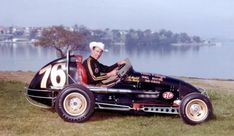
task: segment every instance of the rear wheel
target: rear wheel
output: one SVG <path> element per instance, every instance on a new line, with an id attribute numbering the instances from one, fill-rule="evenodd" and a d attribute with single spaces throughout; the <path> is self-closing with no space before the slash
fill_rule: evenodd
<path id="1" fill-rule="evenodd" d="M 93 94 L 89 90 L 82 86 L 78 85 L 70 85 L 62 90 L 61 92 L 58 96 L 56 100 L 55 108 L 60 117 L 69 122 L 83 122 L 89 119 L 94 111 L 95 102 Z"/>
<path id="2" fill-rule="evenodd" d="M 180 106 L 180 115 L 185 123 L 193 125 L 198 124 L 207 120 L 211 117 L 213 113 L 212 109 L 212 105 L 209 99 L 205 96 L 201 94 L 197 93 L 192 93 L 190 94 L 189 94 L 182 99 Z"/>

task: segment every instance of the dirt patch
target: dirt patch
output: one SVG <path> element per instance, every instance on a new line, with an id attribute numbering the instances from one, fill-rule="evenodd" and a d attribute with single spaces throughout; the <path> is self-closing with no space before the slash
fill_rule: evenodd
<path id="1" fill-rule="evenodd" d="M 26 83 L 30 83 L 32 79 L 35 74 L 35 72 L 27 71 L 28 72 L 24 71 L 0 71 L 0 80 L 13 81 L 20 81 Z"/>

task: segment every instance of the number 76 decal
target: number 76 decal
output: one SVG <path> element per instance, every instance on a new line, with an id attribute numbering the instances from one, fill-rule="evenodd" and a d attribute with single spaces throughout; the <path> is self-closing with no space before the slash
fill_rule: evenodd
<path id="1" fill-rule="evenodd" d="M 47 88 L 47 82 L 49 78 L 49 74 L 50 75 L 50 79 L 52 86 L 59 87 L 63 87 L 65 85 L 66 81 L 66 75 L 64 70 L 62 69 L 65 69 L 65 63 L 58 63 L 60 64 L 56 64 L 52 66 L 51 64 L 47 66 L 39 71 L 39 75 L 43 74 L 44 73 L 43 77 L 41 81 L 40 87 L 43 88 Z"/>

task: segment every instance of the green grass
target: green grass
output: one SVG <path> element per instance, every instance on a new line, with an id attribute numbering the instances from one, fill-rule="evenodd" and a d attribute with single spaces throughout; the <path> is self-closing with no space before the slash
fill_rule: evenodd
<path id="1" fill-rule="evenodd" d="M 36 107 L 33 106 L 28 103 L 24 96 L 24 84 L 20 82 L 8 81 L 0 81 L 0 136 L 7 136 L 17 135 L 30 136 L 36 135 L 45 136 L 57 135 L 78 136 L 129 136 L 161 136 L 179 136 L 199 136 L 203 135 L 210 136 L 214 136 L 233 135 L 234 131 L 234 107 L 233 103 L 234 99 L 234 94 L 229 93 L 225 93 L 221 90 L 209 90 L 210 97 L 211 97 L 214 109 L 214 118 L 207 122 L 205 122 L 199 125 L 192 126 L 184 124 L 180 117 L 176 115 L 171 116 L 159 114 L 148 116 L 132 115 L 107 111 L 96 111 L 91 119 L 84 123 L 71 123 L 63 121 L 56 113 L 50 110 Z"/>

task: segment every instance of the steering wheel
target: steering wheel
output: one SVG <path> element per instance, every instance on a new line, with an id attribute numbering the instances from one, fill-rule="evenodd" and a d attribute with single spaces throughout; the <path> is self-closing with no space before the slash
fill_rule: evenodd
<path id="1" fill-rule="evenodd" d="M 130 67 L 129 66 L 126 62 L 125 64 L 121 64 L 118 68 L 117 76 L 120 78 L 121 78 L 128 72 Z"/>
<path id="2" fill-rule="evenodd" d="M 126 64 L 124 64 L 126 63 L 122 64 L 119 66 L 118 65 L 118 70 L 122 69 Z"/>
<path id="3" fill-rule="evenodd" d="M 114 76 L 110 77 L 107 79 L 103 81 L 101 81 L 105 84 L 107 84 L 115 82 L 118 83 L 116 82 L 120 82 L 124 75 L 128 72 L 131 67 L 131 64 L 129 60 L 128 59 L 124 60 L 127 62 L 123 64 L 122 64 L 116 68 L 118 69 L 117 76 Z"/>

